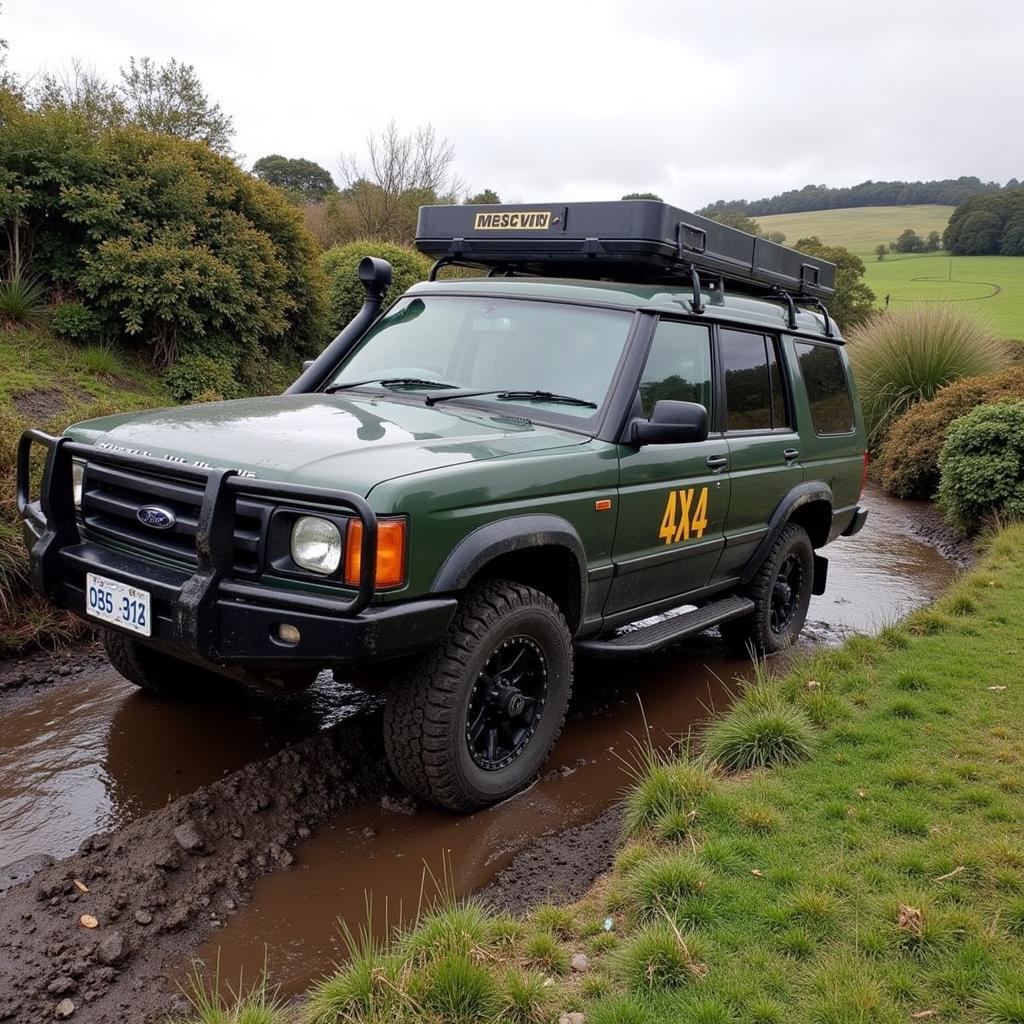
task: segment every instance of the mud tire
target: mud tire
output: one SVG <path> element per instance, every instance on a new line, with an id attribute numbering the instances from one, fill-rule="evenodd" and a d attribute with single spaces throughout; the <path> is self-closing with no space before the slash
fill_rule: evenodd
<path id="1" fill-rule="evenodd" d="M 805 622 L 813 585 L 814 550 L 806 530 L 798 524 L 790 523 L 785 526 L 754 578 L 741 593 L 754 601 L 755 609 L 751 614 L 724 624 L 720 628 L 723 637 L 731 648 L 740 653 L 752 651 L 759 656 L 777 653 L 790 647 L 797 639 Z M 800 571 L 800 584 L 791 618 L 781 632 L 772 628 L 773 593 L 782 567 L 791 558 L 795 559 Z"/>
<path id="2" fill-rule="evenodd" d="M 194 698 L 213 685 L 223 683 L 223 679 L 214 673 L 160 652 L 119 631 L 104 629 L 102 639 L 106 655 L 113 668 L 127 680 L 142 689 L 161 698 L 182 700 Z"/>
<path id="3" fill-rule="evenodd" d="M 520 583 L 491 580 L 467 592 L 444 638 L 390 689 L 384 710 L 384 739 L 388 760 L 399 781 L 415 794 L 431 802 L 456 811 L 470 811 L 505 799 L 526 786 L 537 774 L 561 732 L 570 698 L 573 674 L 573 640 L 561 610 L 545 593 Z M 467 741 L 467 720 L 473 688 L 498 646 L 507 639 L 526 636 L 542 650 L 547 672 L 546 698 L 537 729 L 511 765 L 487 771 L 472 758 Z"/>

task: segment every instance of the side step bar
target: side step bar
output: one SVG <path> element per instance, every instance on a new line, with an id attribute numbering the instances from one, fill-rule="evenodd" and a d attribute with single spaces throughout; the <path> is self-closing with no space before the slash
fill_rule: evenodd
<path id="1" fill-rule="evenodd" d="M 716 601 L 689 612 L 677 615 L 638 629 L 612 634 L 608 639 L 585 639 L 578 642 L 577 649 L 582 653 L 595 657 L 630 657 L 653 652 L 673 642 L 699 633 L 713 626 L 744 616 L 754 610 L 754 602 L 748 598 L 735 596 Z"/>

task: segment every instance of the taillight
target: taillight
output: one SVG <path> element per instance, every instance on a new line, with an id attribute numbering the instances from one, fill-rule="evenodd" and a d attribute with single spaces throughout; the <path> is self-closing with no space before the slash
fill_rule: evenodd
<path id="1" fill-rule="evenodd" d="M 865 450 L 863 456 L 863 464 L 860 488 L 860 494 L 862 494 L 867 484 L 869 471 L 870 459 L 870 454 L 868 450 Z"/>
<path id="2" fill-rule="evenodd" d="M 375 588 L 379 589 L 398 586 L 405 582 L 406 566 L 406 533 L 407 521 L 403 519 L 378 520 Z M 363 528 L 361 521 L 354 519 L 347 525 L 344 578 L 346 585 L 359 586 L 361 573 L 361 551 Z"/>

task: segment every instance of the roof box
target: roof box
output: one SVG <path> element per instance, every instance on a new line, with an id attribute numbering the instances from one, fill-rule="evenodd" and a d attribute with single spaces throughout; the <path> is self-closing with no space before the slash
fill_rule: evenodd
<path id="1" fill-rule="evenodd" d="M 757 290 L 782 289 L 793 294 L 827 298 L 834 292 L 835 265 L 656 200 L 628 200 L 563 204 L 530 204 L 421 206 L 416 233 L 416 248 L 432 257 L 514 272 L 654 283 L 690 280 L 690 269 Z"/>

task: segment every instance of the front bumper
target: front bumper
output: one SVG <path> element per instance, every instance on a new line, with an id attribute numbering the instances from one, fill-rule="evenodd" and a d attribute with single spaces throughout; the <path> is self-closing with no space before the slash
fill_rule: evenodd
<path id="1" fill-rule="evenodd" d="M 22 438 L 18 461 L 18 504 L 30 553 L 32 588 L 53 603 L 96 623 L 86 616 L 85 574 L 92 571 L 151 592 L 151 637 L 146 641 L 187 659 L 256 670 L 290 666 L 334 666 L 395 657 L 428 647 L 444 633 L 458 605 L 455 597 L 438 597 L 371 606 L 376 549 L 376 516 L 363 499 L 355 494 L 243 478 L 230 471 L 179 467 L 143 456 L 115 453 L 29 430 Z M 239 493 L 290 502 L 311 501 L 357 515 L 363 523 L 362 577 L 355 595 L 323 595 L 261 584 L 232 577 L 234 503 Z M 196 538 L 196 570 L 154 563 L 89 541 L 80 535 L 72 495 L 71 456 L 144 471 L 206 478 Z M 48 451 L 38 503 L 29 500 L 30 448 L 41 443 Z M 281 622 L 299 627 L 300 642 L 286 646 L 275 635 Z"/>

